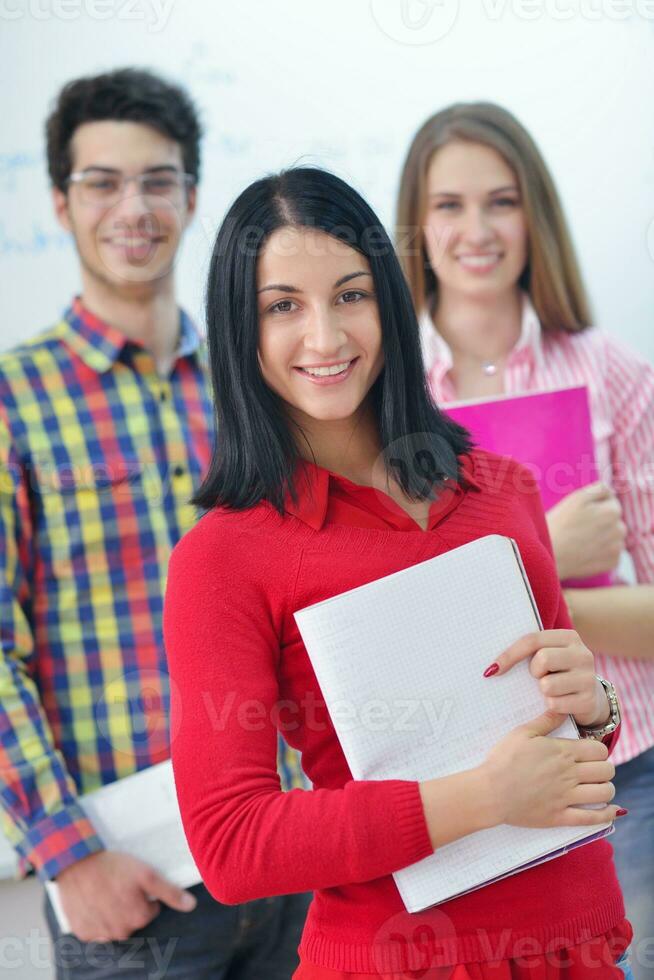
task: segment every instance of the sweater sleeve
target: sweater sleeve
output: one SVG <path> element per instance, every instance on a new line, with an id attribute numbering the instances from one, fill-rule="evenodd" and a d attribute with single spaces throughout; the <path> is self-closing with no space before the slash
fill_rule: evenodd
<path id="1" fill-rule="evenodd" d="M 349 781 L 343 788 L 281 791 L 276 765 L 276 716 L 287 701 L 279 702 L 277 667 L 280 654 L 279 626 L 270 596 L 272 589 L 284 591 L 284 562 L 252 550 L 253 535 L 240 535 L 210 512 L 177 545 L 170 560 L 164 612 L 164 635 L 171 679 L 171 752 L 180 811 L 189 846 L 208 890 L 222 903 L 234 904 L 263 897 L 363 882 L 387 875 L 432 854 L 418 783 L 406 781 Z M 257 546 L 265 537 L 256 535 Z"/>
<path id="2" fill-rule="evenodd" d="M 654 368 L 617 342 L 607 338 L 606 394 L 611 410 L 613 429 L 611 438 L 612 482 L 622 508 L 627 530 L 627 549 L 633 561 L 638 583 L 654 583 Z"/>
<path id="3" fill-rule="evenodd" d="M 74 782 L 56 745 L 40 695 L 34 668 L 40 655 L 33 631 L 34 579 L 33 553 L 35 533 L 27 472 L 19 455 L 6 417 L 0 417 L 0 810 L 0 824 L 22 860 L 21 871 L 30 863 L 44 881 L 53 878 L 71 864 L 101 849 L 103 845 L 79 803 Z"/>
<path id="4" fill-rule="evenodd" d="M 518 464 L 520 468 L 520 483 L 525 492 L 525 497 L 531 517 L 536 527 L 540 540 L 547 549 L 552 558 L 552 564 L 556 567 L 551 540 L 540 493 L 537 484 L 530 471 L 523 464 Z M 562 589 L 559 583 L 559 600 L 557 613 L 552 628 L 557 629 L 574 629 Z M 615 731 L 603 739 L 611 754 L 619 739 L 621 726 L 619 724 Z"/>

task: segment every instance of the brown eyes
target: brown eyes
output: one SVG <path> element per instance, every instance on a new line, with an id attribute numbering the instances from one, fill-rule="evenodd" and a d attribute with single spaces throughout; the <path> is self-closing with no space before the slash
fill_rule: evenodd
<path id="1" fill-rule="evenodd" d="M 292 300 L 282 300 L 274 304 L 270 308 L 268 312 L 278 312 L 280 313 L 289 312 L 289 309 L 281 309 L 281 307 L 287 307 L 292 304 Z"/>
<path id="2" fill-rule="evenodd" d="M 345 305 L 351 305 L 372 295 L 368 293 L 360 290 L 349 290 L 341 294 L 338 298 L 339 303 L 342 300 Z M 291 299 L 285 299 L 276 302 L 272 306 L 268 308 L 267 313 L 278 314 L 283 314 L 292 312 L 292 307 L 297 304 Z"/>

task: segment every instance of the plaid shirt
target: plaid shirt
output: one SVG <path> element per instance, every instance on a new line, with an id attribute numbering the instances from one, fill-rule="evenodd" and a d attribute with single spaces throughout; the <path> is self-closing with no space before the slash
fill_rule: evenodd
<path id="1" fill-rule="evenodd" d="M 162 611 L 168 560 L 173 546 L 198 518 L 198 511 L 188 501 L 210 462 L 214 421 L 204 346 L 189 318 L 182 312 L 177 360 L 169 378 L 158 376 L 151 353 L 87 312 L 77 299 L 59 324 L 0 357 L 0 794 L 3 828 L 19 855 L 23 874 L 31 864 L 42 879 L 52 878 L 71 863 L 103 847 L 75 797 L 170 757 L 169 707 L 171 695 L 162 636 Z M 298 761 L 281 743 L 279 763 L 284 787 L 304 785 Z"/>

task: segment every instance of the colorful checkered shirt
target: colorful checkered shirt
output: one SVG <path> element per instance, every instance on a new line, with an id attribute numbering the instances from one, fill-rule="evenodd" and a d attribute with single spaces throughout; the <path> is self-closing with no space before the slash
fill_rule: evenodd
<path id="1" fill-rule="evenodd" d="M 76 299 L 60 323 L 0 357 L 0 798 L 3 830 L 18 853 L 23 874 L 31 864 L 42 879 L 52 878 L 71 863 L 103 847 L 76 797 L 170 757 L 169 707 L 171 695 L 162 635 L 162 611 L 168 560 L 173 547 L 201 513 L 188 501 L 210 462 L 214 421 L 204 344 L 189 318 L 182 312 L 176 364 L 166 379 L 157 373 L 151 353 L 87 312 Z M 279 764 L 283 787 L 304 785 L 299 760 L 280 745 Z"/>

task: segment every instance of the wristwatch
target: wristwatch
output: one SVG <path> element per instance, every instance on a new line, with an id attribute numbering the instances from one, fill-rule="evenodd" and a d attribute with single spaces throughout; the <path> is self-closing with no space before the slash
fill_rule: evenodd
<path id="1" fill-rule="evenodd" d="M 608 721 L 602 726 L 598 728 L 589 728 L 585 726 L 577 725 L 583 737 L 590 738 L 601 741 L 607 736 L 616 730 L 621 721 L 621 714 L 617 694 L 613 685 L 607 680 L 596 675 L 598 680 L 604 689 L 609 703 L 610 711 L 610 716 Z"/>

